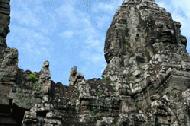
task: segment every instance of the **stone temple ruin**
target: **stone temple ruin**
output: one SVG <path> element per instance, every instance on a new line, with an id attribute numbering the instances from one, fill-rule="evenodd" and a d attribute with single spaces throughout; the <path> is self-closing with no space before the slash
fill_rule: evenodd
<path id="1" fill-rule="evenodd" d="M 65 86 L 60 83 L 56 83 L 51 80 L 48 61 L 45 61 L 40 72 L 36 73 L 28 70 L 24 71 L 18 67 L 18 49 L 10 48 L 6 45 L 6 37 L 9 32 L 10 9 L 9 0 L 0 0 L 0 126 L 190 126 L 190 57 L 186 50 L 187 41 L 180 31 L 181 24 L 173 20 L 170 13 L 156 4 L 154 0 L 130 0 L 124 1 L 114 16 L 111 24 L 107 32 L 104 51 L 107 64 L 101 79 L 91 79 L 87 80 L 77 71 L 77 67 L 73 67 L 70 74 L 70 82 L 69 86 Z"/>

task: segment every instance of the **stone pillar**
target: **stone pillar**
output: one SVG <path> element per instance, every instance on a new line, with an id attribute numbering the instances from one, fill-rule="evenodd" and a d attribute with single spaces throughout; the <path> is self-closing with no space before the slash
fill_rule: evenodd
<path id="1" fill-rule="evenodd" d="M 69 80 L 69 85 L 74 85 L 76 83 L 77 79 L 78 71 L 77 70 L 77 66 L 75 66 L 71 68 Z"/>
<path id="2" fill-rule="evenodd" d="M 4 89 L 0 91 L 0 103 L 3 104 L 8 104 L 8 102 L 10 98 L 10 94 L 12 90 L 11 90 L 14 85 L 16 85 L 16 78 L 18 70 L 18 53 L 17 49 L 15 49 L 7 47 L 6 42 L 6 37 L 9 32 L 10 14 L 10 0 L 0 0 L 0 89 Z"/>
<path id="3" fill-rule="evenodd" d="M 40 72 L 39 81 L 40 84 L 42 84 L 42 92 L 45 94 L 49 94 L 51 90 L 51 77 L 49 67 L 49 62 L 47 61 L 46 60 L 43 64 L 42 68 Z"/>

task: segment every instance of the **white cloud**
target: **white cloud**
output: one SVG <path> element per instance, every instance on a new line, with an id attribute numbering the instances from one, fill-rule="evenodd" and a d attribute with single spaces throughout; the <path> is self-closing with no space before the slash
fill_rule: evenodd
<path id="1" fill-rule="evenodd" d="M 60 37 L 69 39 L 73 37 L 75 33 L 73 32 L 75 31 L 67 30 L 69 31 L 64 31 L 58 35 L 60 36 Z"/>
<path id="2" fill-rule="evenodd" d="M 38 60 L 43 57 L 43 59 L 48 58 L 51 56 L 50 51 L 51 53 L 53 43 L 52 42 L 51 38 L 52 34 L 56 30 L 57 24 L 56 25 L 56 20 L 53 14 L 53 11 L 48 12 L 50 8 L 46 8 L 48 1 L 46 0 L 29 0 L 25 1 L 21 0 L 17 0 L 15 1 L 11 1 L 11 22 L 10 27 L 11 31 L 8 37 L 9 43 L 9 45 L 18 48 L 19 50 L 20 57 L 28 57 L 32 58 L 32 57 Z M 21 63 L 22 61 L 27 59 L 26 58 L 24 59 L 20 59 Z"/>
<path id="3" fill-rule="evenodd" d="M 24 10 L 18 10 L 15 12 L 13 12 L 17 15 L 12 15 L 10 16 L 14 19 L 12 20 L 18 21 L 16 22 L 20 25 L 31 26 L 29 27 L 35 26 L 35 27 L 40 25 L 40 23 L 38 18 L 32 11 L 27 8 L 22 9 Z"/>
<path id="4" fill-rule="evenodd" d="M 109 18 L 110 20 L 109 16 L 105 15 L 106 16 L 99 16 L 95 19 L 96 21 L 96 27 L 101 30 L 103 26 L 104 27 L 108 25 L 109 22 L 110 24 L 110 22 Z"/>
<path id="5" fill-rule="evenodd" d="M 93 1 L 89 0 L 85 1 L 71 0 L 57 0 L 56 2 L 51 0 L 50 1 L 44 0 L 16 0 L 11 2 L 17 5 L 12 9 L 11 22 L 11 36 L 10 42 L 13 43 L 14 47 L 19 47 L 21 54 L 22 55 L 35 58 L 38 60 L 37 57 L 50 58 L 55 55 L 50 53 L 52 50 L 57 51 L 57 53 L 64 53 L 66 47 L 73 48 L 80 47 L 78 51 L 78 59 L 71 59 L 75 62 L 80 59 L 82 69 L 89 73 L 92 72 L 90 69 L 92 65 L 99 67 L 101 71 L 104 67 L 104 59 L 103 48 L 105 37 L 105 32 L 109 26 L 112 18 L 119 6 L 122 2 L 122 0 L 95 0 Z M 167 1 L 159 0 L 161 6 L 167 7 L 172 14 L 175 20 L 182 22 L 183 33 L 190 38 L 188 32 L 190 28 L 189 24 L 190 20 L 190 14 L 186 12 L 190 12 L 190 0 L 172 0 L 169 5 Z M 60 50 L 56 50 L 57 45 L 62 45 L 62 52 Z M 56 59 L 61 57 L 54 57 L 52 59 Z M 83 5 L 79 5 L 85 8 L 78 7 L 79 4 Z M 73 53 L 72 52 L 68 52 L 69 55 Z M 60 61 L 58 64 L 62 64 Z M 69 44 L 70 46 L 66 46 Z M 60 40 L 56 39 L 59 38 Z"/>
<path id="6" fill-rule="evenodd" d="M 19 26 L 13 26 L 12 29 L 13 32 L 17 32 L 21 34 L 14 34 L 11 40 L 9 41 L 16 41 L 17 43 L 16 42 L 17 48 L 18 46 L 20 50 L 19 50 L 22 54 L 23 55 L 28 55 L 33 57 L 34 56 L 38 55 L 40 58 L 41 56 L 48 57 L 50 55 L 48 50 L 52 49 L 51 48 L 51 40 L 46 36 L 42 34 L 44 33 L 39 33 L 34 30 L 30 30 L 27 28 Z"/>
<path id="7" fill-rule="evenodd" d="M 101 43 L 104 43 L 99 35 L 100 33 L 97 29 L 92 23 L 92 21 L 89 14 L 86 12 L 79 10 L 75 7 L 75 3 L 72 3 L 68 2 L 66 7 L 65 4 L 61 5 L 56 11 L 57 14 L 59 18 L 57 19 L 63 21 L 63 23 L 65 23 L 69 26 L 70 30 L 66 30 L 61 33 L 62 38 L 70 38 L 74 35 L 77 37 L 81 37 L 83 38 L 83 42 L 78 42 L 84 44 L 84 50 L 87 49 L 97 50 L 95 51 L 98 52 L 98 55 L 100 54 L 99 52 L 102 52 L 103 48 Z M 90 58 L 86 58 L 89 53 L 91 53 L 89 50 L 86 55 L 82 55 L 84 54 L 81 50 L 81 54 L 80 56 L 88 62 L 95 62 L 93 61 L 93 56 L 95 56 L 95 54 L 91 55 L 91 59 Z"/>
<path id="8" fill-rule="evenodd" d="M 98 2 L 95 4 L 93 4 L 92 11 L 98 13 L 108 13 L 109 14 L 116 11 L 116 10 L 119 6 L 120 4 L 121 6 L 122 0 L 106 0 L 104 1 Z"/>

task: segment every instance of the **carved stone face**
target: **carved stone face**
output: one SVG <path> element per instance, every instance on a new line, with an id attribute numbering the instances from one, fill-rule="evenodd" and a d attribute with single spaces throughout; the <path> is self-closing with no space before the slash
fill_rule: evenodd
<path id="1" fill-rule="evenodd" d="M 159 40 L 161 41 L 159 42 L 167 42 L 171 43 L 172 41 L 173 36 L 174 38 L 174 31 L 173 27 L 172 27 L 170 22 L 168 20 L 168 23 L 166 19 L 166 21 L 161 19 L 155 22 L 155 31 L 157 35 L 157 38 L 160 38 Z"/>

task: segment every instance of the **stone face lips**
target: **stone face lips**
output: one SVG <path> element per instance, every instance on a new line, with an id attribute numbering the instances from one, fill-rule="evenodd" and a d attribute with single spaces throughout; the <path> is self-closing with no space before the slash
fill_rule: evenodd
<path id="1" fill-rule="evenodd" d="M 77 67 L 72 67 L 69 80 L 71 85 L 65 86 L 60 83 L 52 82 L 49 67 L 49 62 L 45 61 L 40 72 L 32 72 L 28 70 L 25 71 L 17 67 L 18 57 L 18 53 L 16 49 L 11 49 L 6 46 L 6 36 L 8 32 L 9 16 L 10 11 L 8 0 L 0 0 L 0 37 L 2 41 L 0 45 L 0 119 L 0 125 L 6 125 L 1 122 L 5 117 L 12 121 L 12 125 L 16 123 L 25 126 L 35 125 L 42 126 L 50 126 L 54 125 L 59 126 L 190 126 L 190 72 L 190 58 L 186 50 L 187 41 L 180 31 L 181 23 L 173 21 L 170 14 L 164 9 L 159 7 L 154 0 L 125 0 L 114 16 L 111 25 L 107 32 L 104 52 L 107 65 L 104 71 L 102 79 L 90 79 L 86 80 L 83 75 L 79 74 Z M 8 117 L 5 111 L 1 110 L 5 106 L 10 109 Z M 21 113 L 17 119 L 14 113 Z"/>

